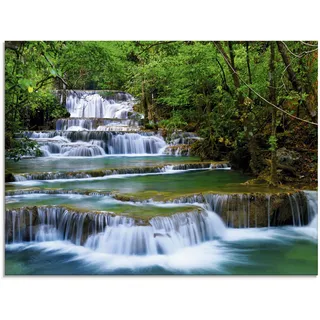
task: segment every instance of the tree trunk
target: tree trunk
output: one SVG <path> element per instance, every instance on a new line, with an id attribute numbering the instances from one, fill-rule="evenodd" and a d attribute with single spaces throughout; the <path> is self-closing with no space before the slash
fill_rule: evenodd
<path id="1" fill-rule="evenodd" d="M 248 76 L 249 84 L 252 85 L 252 78 L 250 65 L 249 48 L 249 43 L 250 42 L 246 41 L 246 59 L 248 72 Z M 252 94 L 250 88 L 248 92 L 248 97 L 251 99 L 252 98 Z"/>
<path id="2" fill-rule="evenodd" d="M 233 46 L 231 41 L 228 41 L 228 45 L 229 51 L 230 56 L 228 56 L 224 49 L 219 41 L 215 41 L 213 42 L 218 49 L 218 50 L 222 55 L 227 64 L 227 65 L 232 76 L 237 96 L 237 102 L 238 106 L 242 106 L 244 102 L 244 98 L 241 92 L 239 92 L 240 86 L 240 81 L 236 73 L 237 71 L 236 66 L 235 68 L 234 57 Z"/>
<path id="3" fill-rule="evenodd" d="M 304 88 L 298 80 L 296 75 L 291 65 L 291 62 L 289 57 L 287 54 L 286 49 L 284 45 L 281 41 L 277 41 L 277 46 L 280 53 L 283 61 L 285 65 L 289 80 L 291 83 L 293 88 L 300 96 L 301 97 L 303 93 L 304 92 L 309 91 Z M 316 112 L 315 114 L 313 105 L 309 105 L 308 102 L 300 100 L 300 102 L 311 118 L 314 122 L 316 119 Z M 297 115 L 299 118 L 299 106 L 300 104 L 298 104 L 297 111 Z"/>
<path id="4" fill-rule="evenodd" d="M 272 103 L 276 105 L 277 104 L 276 97 L 276 92 L 275 69 L 275 63 L 274 65 L 275 57 L 275 43 L 271 41 L 270 48 L 271 52 L 270 56 L 269 71 L 269 99 Z M 271 162 L 270 179 L 270 183 L 272 186 L 276 186 L 278 184 L 277 169 L 276 148 L 275 145 L 271 147 Z M 272 116 L 271 133 L 271 138 L 272 136 L 276 142 L 276 123 L 277 109 L 273 107 L 271 107 Z"/>

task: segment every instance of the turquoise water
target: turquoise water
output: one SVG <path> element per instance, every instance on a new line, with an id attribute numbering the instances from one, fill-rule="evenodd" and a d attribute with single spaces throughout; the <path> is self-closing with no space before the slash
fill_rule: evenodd
<path id="1" fill-rule="evenodd" d="M 318 269 L 317 238 L 317 229 L 309 227 L 294 227 L 235 229 L 220 227 L 221 236 L 199 244 L 180 248 L 169 254 L 139 255 L 110 254 L 96 251 L 91 248 L 73 244 L 67 241 L 54 240 L 41 242 L 19 243 L 6 245 L 5 256 L 5 275 L 24 274 L 156 274 L 217 274 L 221 275 L 239 274 L 286 275 L 299 274 L 316 275 Z M 34 189 L 38 190 L 55 189 L 89 191 L 102 191 L 122 195 L 142 200 L 152 199 L 157 201 L 170 200 L 181 196 L 209 192 L 223 193 L 246 192 L 264 192 L 269 193 L 282 191 L 278 189 L 271 189 L 266 186 L 252 186 L 243 184 L 252 177 L 233 170 L 190 170 L 190 171 L 148 174 L 117 175 L 98 178 L 42 181 L 23 181 L 6 184 L 6 190 L 21 189 Z M 194 210 L 194 205 L 161 205 L 153 203 L 139 203 L 123 202 L 108 196 L 96 196 L 69 194 L 28 194 L 24 195 L 6 197 L 6 208 L 11 209 L 26 206 L 64 206 L 82 211 L 109 211 L 121 215 L 148 220 L 156 216 L 170 216 L 174 214 Z M 112 157 L 85 159 L 56 159 L 52 158 L 26 159 L 18 163 L 7 163 L 7 169 L 11 168 L 13 172 L 68 171 L 162 165 L 170 163 L 197 162 L 196 158 L 156 156 L 154 157 Z"/>
<path id="2" fill-rule="evenodd" d="M 6 160 L 5 166 L 7 170 L 16 173 L 48 172 L 67 171 L 74 171 L 104 169 L 130 167 L 147 167 L 161 165 L 165 165 L 169 163 L 187 163 L 198 162 L 200 161 L 198 157 L 182 157 L 154 155 L 137 157 L 125 155 L 127 156 L 86 157 L 71 158 L 46 157 L 27 159 L 23 159 L 19 162 L 15 162 L 12 160 Z"/>
<path id="3" fill-rule="evenodd" d="M 168 174 L 149 174 L 117 175 L 98 178 L 60 180 L 38 181 L 24 181 L 7 184 L 7 190 L 16 189 L 35 188 L 43 190 L 48 188 L 52 189 L 104 191 L 133 196 L 138 199 L 147 199 L 152 198 L 155 200 L 162 200 L 176 197 L 210 191 L 223 193 L 227 192 L 273 192 L 269 187 L 244 185 L 242 184 L 251 178 L 237 171 L 229 170 L 194 170 L 196 171 L 178 172 L 171 172 Z"/>
<path id="4" fill-rule="evenodd" d="M 6 246 L 6 257 L 5 266 L 7 275 L 14 274 L 67 274 L 72 275 L 95 274 L 207 274 L 228 275 L 232 274 L 245 275 L 249 274 L 262 275 L 316 275 L 318 270 L 317 257 L 317 244 L 315 239 L 292 227 L 290 228 L 264 229 L 230 229 L 223 239 L 207 242 L 200 245 L 183 249 L 171 255 L 139 256 L 123 256 L 97 253 L 85 248 L 63 241 L 10 245 Z"/>

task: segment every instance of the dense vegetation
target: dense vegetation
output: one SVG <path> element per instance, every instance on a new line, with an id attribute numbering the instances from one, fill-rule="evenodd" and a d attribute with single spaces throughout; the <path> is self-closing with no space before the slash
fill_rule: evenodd
<path id="1" fill-rule="evenodd" d="M 196 132 L 202 139 L 192 146 L 192 152 L 204 159 L 229 159 L 234 167 L 250 173 L 271 184 L 286 183 L 317 184 L 317 89 L 318 61 L 317 42 L 247 41 L 238 42 L 224 41 L 160 41 L 138 42 L 16 42 L 8 41 L 5 46 L 5 105 L 6 147 L 7 155 L 17 159 L 21 154 L 38 149 L 32 140 L 13 140 L 14 134 L 22 130 L 51 128 L 53 119 L 69 116 L 57 99 L 54 90 L 79 89 L 121 90 L 129 92 L 140 100 L 135 109 L 145 115 L 144 125 L 147 130 L 162 128 L 165 134 L 179 130 Z"/>

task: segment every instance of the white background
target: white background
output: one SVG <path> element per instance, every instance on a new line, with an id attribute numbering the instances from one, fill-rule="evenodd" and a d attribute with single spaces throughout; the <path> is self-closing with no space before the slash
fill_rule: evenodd
<path id="1" fill-rule="evenodd" d="M 319 319 L 319 277 L 273 277 L 205 276 L 139 277 L 135 276 L 54 277 L 32 276 L 34 277 L 5 277 L 0 280 L 0 319 L 70 319 L 148 319 L 152 320 L 185 319 L 282 319 Z M 50 1 L 30 0 L 5 2 L 1 0 L 0 32 L 2 43 L 6 40 L 319 40 L 319 11 L 316 1 L 307 0 L 301 1 L 246 1 L 172 1 L 142 1 L 138 0 L 128 1 L 115 0 L 111 1 L 72 1 L 62 0 Z M 4 87 L 3 68 L 1 74 L 1 100 L 3 114 Z M 1 142 L 0 151 L 4 149 L 3 143 L 4 121 L 1 117 Z M 4 275 L 2 250 L 0 275 Z M 2 201 L 1 217 L 3 222 L 4 205 Z M 0 238 L 3 249 L 3 224 Z M 4 164 L 1 156 L 1 167 L 3 173 Z M 1 50 L 1 58 L 3 67 L 3 50 Z M 2 182 L 0 194 L 4 194 Z"/>

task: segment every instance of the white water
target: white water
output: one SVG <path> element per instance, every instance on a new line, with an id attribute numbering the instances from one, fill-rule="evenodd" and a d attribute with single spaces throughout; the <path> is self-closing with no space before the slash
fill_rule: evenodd
<path id="1" fill-rule="evenodd" d="M 77 245 L 81 245 L 85 241 L 84 246 L 96 251 L 109 254 L 132 255 L 143 255 L 166 254 L 172 253 L 182 248 L 197 245 L 223 236 L 226 228 L 220 217 L 212 212 L 204 210 L 176 214 L 166 217 L 155 217 L 150 220 L 148 225 L 138 225 L 133 218 L 121 216 L 113 216 L 108 213 L 79 213 L 69 211 L 60 207 L 37 207 L 38 227 L 30 224 L 27 229 L 23 227 L 27 221 L 31 221 L 34 214 L 32 209 L 6 210 L 6 220 L 8 224 L 9 231 L 12 235 L 10 241 L 8 232 L 6 236 L 7 243 L 33 239 L 37 242 L 61 240 L 70 240 Z"/>
<path id="2" fill-rule="evenodd" d="M 158 267 L 173 273 L 187 273 L 191 272 L 202 273 L 227 273 L 227 266 L 246 265 L 251 263 L 248 255 L 252 250 L 237 249 L 238 244 L 245 243 L 257 246 L 260 242 L 264 246 L 284 246 L 293 245 L 298 240 L 308 240 L 317 243 L 317 233 L 314 224 L 317 217 L 317 192 L 306 192 L 310 214 L 313 218 L 310 224 L 304 227 L 264 228 L 235 229 L 226 227 L 218 215 L 210 211 L 199 213 L 176 214 L 170 217 L 158 217 L 150 220 L 151 225 L 143 226 L 136 225 L 132 219 L 124 217 L 112 217 L 98 213 L 93 216 L 94 222 L 91 229 L 92 235 L 81 245 L 81 232 L 83 232 L 84 218 L 70 212 L 55 210 L 39 212 L 42 223 L 38 231 L 29 227 L 29 234 L 34 236 L 25 239 L 28 241 L 32 239 L 32 242 L 21 242 L 22 233 L 15 233 L 14 238 L 15 243 L 6 244 L 6 249 L 10 252 L 29 250 L 60 256 L 70 256 L 65 263 L 80 261 L 83 265 L 90 266 L 101 272 L 115 272 L 127 269 L 137 272 L 154 267 Z M 18 220 L 18 213 L 14 212 L 14 225 L 18 226 L 31 218 L 30 212 L 26 211 Z M 151 204 L 154 205 L 165 205 L 176 206 L 172 204 Z M 109 201 L 118 201 L 113 199 Z"/>
<path id="3" fill-rule="evenodd" d="M 307 203 L 308 211 L 308 215 L 309 221 L 311 221 L 308 225 L 300 228 L 295 228 L 295 231 L 307 237 L 313 241 L 317 243 L 318 241 L 318 192 L 316 191 L 304 191 L 308 201 Z"/>
<path id="4" fill-rule="evenodd" d="M 56 132 L 43 132 L 25 133 L 28 137 L 37 141 L 45 157 L 100 157 L 106 155 L 135 155 L 154 154 L 189 155 L 190 151 L 185 149 L 184 144 L 190 144 L 200 138 L 193 133 L 175 133 L 172 142 L 176 148 L 172 148 L 172 143 L 169 147 L 164 140 L 159 134 L 151 133 L 138 133 L 140 129 L 139 124 L 139 119 L 143 116 L 133 111 L 133 106 L 135 101 L 131 95 L 126 93 L 116 93 L 106 98 L 102 97 L 99 93 L 91 91 L 70 91 L 67 96 L 66 107 L 70 114 L 70 118 L 60 119 L 56 120 Z M 59 140 L 56 136 L 61 136 Z"/>
<path id="5" fill-rule="evenodd" d="M 108 155 L 137 155 L 152 154 L 154 155 L 161 154 L 163 149 L 166 145 L 164 139 L 158 135 L 133 133 L 121 133 L 81 131 L 77 132 L 65 131 L 60 135 L 52 136 L 58 133 L 35 133 L 30 135 L 31 139 L 36 140 L 39 144 L 44 156 L 49 157 L 92 157 Z"/>
<path id="6" fill-rule="evenodd" d="M 132 96 L 126 93 L 117 93 L 115 99 L 117 100 L 103 98 L 102 96 L 97 93 L 88 92 L 84 91 L 79 91 L 75 92 L 70 92 L 67 97 L 66 106 L 69 113 L 71 117 L 84 118 L 111 118 L 128 119 L 128 113 L 133 111 L 134 100 Z M 117 99 L 118 97 L 120 101 Z"/>
<path id="7" fill-rule="evenodd" d="M 91 223 L 93 228 L 89 229 L 89 236 L 84 245 L 100 252 L 116 254 L 168 254 L 181 248 L 195 245 L 218 238 L 224 238 L 227 232 L 248 234 L 258 232 L 257 228 L 247 233 L 248 228 L 241 231 L 226 228 L 219 215 L 209 209 L 216 206 L 218 197 L 214 197 L 211 203 L 201 204 L 199 211 L 175 214 L 171 216 L 160 216 L 152 218 L 147 225 L 139 225 L 131 218 L 120 216 L 114 217 L 107 213 L 96 214 L 71 212 L 59 207 L 38 207 L 37 212 L 40 226 L 34 238 L 38 241 L 69 239 L 80 245 L 83 234 L 83 228 L 86 217 L 91 217 L 86 224 Z M 10 210 L 6 212 L 7 222 L 12 221 L 12 236 L 13 242 L 21 242 L 24 237 L 23 233 L 27 231 L 20 227 L 31 219 L 32 209 Z M 308 205 L 312 219 L 309 225 L 302 227 L 290 227 L 298 232 L 308 234 L 312 238 L 317 238 L 317 192 L 307 193 Z M 6 199 L 17 198 L 37 198 L 44 195 L 38 194 L 23 195 L 7 197 Z M 120 202 L 107 196 L 99 197 L 99 200 L 115 203 Z M 150 204 L 137 203 L 138 206 L 162 206 L 167 204 L 148 203 Z M 77 198 L 90 198 L 90 196 L 72 195 L 68 194 L 64 197 Z M 170 203 L 171 207 L 181 206 L 181 204 Z M 277 228 L 267 227 L 276 232 Z M 102 230 L 98 233 L 94 230 L 98 229 Z"/>
<path id="8" fill-rule="evenodd" d="M 208 211 L 201 213 L 196 213 L 176 214 L 169 217 L 155 217 L 150 220 L 151 226 L 131 226 L 122 225 L 118 227 L 107 228 L 103 233 L 89 237 L 85 245 L 87 247 L 102 253 L 124 255 L 144 255 L 171 254 L 183 248 L 194 246 L 203 242 L 215 239 L 224 234 L 225 227 L 220 218 L 214 213 Z"/>
<path id="9" fill-rule="evenodd" d="M 135 131 L 139 130 L 139 126 L 137 121 L 130 119 L 121 119 L 87 118 L 67 118 L 65 119 L 58 119 L 56 122 L 56 131 Z"/>
<path id="10" fill-rule="evenodd" d="M 107 155 L 128 155 L 161 154 L 166 147 L 166 143 L 160 135 L 152 133 L 136 133 L 139 131 L 138 120 L 134 119 L 139 117 L 133 110 L 134 99 L 130 94 L 124 93 L 115 93 L 112 97 L 104 98 L 96 92 L 82 91 L 71 91 L 67 97 L 66 108 L 70 112 L 71 118 L 56 120 L 56 132 L 26 132 L 25 135 L 39 143 L 43 156 L 48 157 L 99 157 Z"/>
<path id="11" fill-rule="evenodd" d="M 70 263 L 74 261 L 80 261 L 82 265 L 90 266 L 101 272 L 114 272 L 128 269 L 134 272 L 141 270 L 147 270 L 153 267 L 158 267 L 173 273 L 189 273 L 193 272 L 200 273 L 228 273 L 228 269 L 226 266 L 246 265 L 251 263 L 248 257 L 249 251 L 228 246 L 231 244 L 239 244 L 243 242 L 251 244 L 255 244 L 260 243 L 264 245 L 267 243 L 272 246 L 284 245 L 288 246 L 300 239 L 308 239 L 307 235 L 296 232 L 292 226 L 291 228 L 226 229 L 224 234 L 221 238 L 208 241 L 189 247 L 182 247 L 173 252 L 166 254 L 133 255 L 101 252 L 84 246 L 78 246 L 68 241 L 55 240 L 53 241 L 7 244 L 5 249 L 12 252 L 32 249 L 38 252 L 50 253 L 59 256 L 70 256 L 64 263 Z M 123 250 L 130 250 L 127 247 Z"/>

